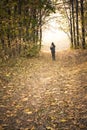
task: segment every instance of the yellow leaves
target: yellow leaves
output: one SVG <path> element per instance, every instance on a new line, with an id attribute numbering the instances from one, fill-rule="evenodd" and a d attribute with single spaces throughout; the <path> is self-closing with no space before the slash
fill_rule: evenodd
<path id="1" fill-rule="evenodd" d="M 6 116 L 9 117 L 15 117 L 17 113 L 17 110 L 12 111 L 8 110 L 6 112 Z"/>
<path id="2" fill-rule="evenodd" d="M 3 113 L 2 114 L 2 118 L 4 125 L 6 124 L 4 123 L 8 123 L 10 124 L 11 119 L 14 119 L 16 123 L 17 127 L 13 126 L 16 124 L 12 124 L 14 129 L 19 128 L 19 126 L 21 126 L 20 130 L 34 130 L 38 129 L 39 125 L 40 124 L 42 129 L 44 129 L 43 122 L 47 130 L 63 129 L 61 127 L 70 128 L 70 125 L 75 125 L 75 127 L 78 119 L 78 121 L 78 127 L 81 129 L 86 127 L 85 121 L 86 119 L 86 105 L 87 96 L 85 92 L 86 88 L 86 83 L 84 79 L 82 79 L 82 87 L 78 87 L 80 86 L 80 71 L 78 74 L 74 69 L 78 67 L 73 68 L 69 68 L 65 67 L 60 69 L 59 60 L 58 62 L 59 64 L 49 62 L 47 63 L 43 58 L 43 60 L 39 58 L 37 59 L 22 59 L 18 61 L 15 67 L 10 70 L 9 69 L 11 68 L 8 68 L 2 72 L 5 76 L 1 77 L 10 82 L 6 83 L 6 85 L 2 84 L 1 91 L 2 100 L 1 109 Z M 0 127 L 0 130 L 5 127 L 10 130 L 10 126 L 4 126 Z M 83 71 L 81 68 L 82 75 L 83 73 L 83 78 L 85 77 L 86 79 L 86 73 L 85 71 L 85 76 Z M 79 120 L 79 119 L 83 117 L 85 119 L 81 120 Z M 12 77 L 12 80 L 8 80 Z M 82 123 L 83 120 L 83 125 Z"/>
<path id="3" fill-rule="evenodd" d="M 16 107 L 16 109 L 20 109 L 22 106 L 23 108 L 22 104 L 18 104 L 14 107 Z"/>
<path id="4" fill-rule="evenodd" d="M 12 113 L 8 114 L 7 113 L 7 117 L 13 117 L 17 115 L 13 113 Z"/>
<path id="5" fill-rule="evenodd" d="M 10 77 L 11 73 L 6 73 L 6 77 Z"/>
<path id="6" fill-rule="evenodd" d="M 34 125 L 31 129 L 31 130 L 35 130 L 35 129 Z"/>
<path id="7" fill-rule="evenodd" d="M 23 127 L 19 130 L 36 130 L 34 129 L 30 129 L 27 127 L 25 128 Z"/>
<path id="8" fill-rule="evenodd" d="M 23 101 L 27 101 L 29 99 L 26 97 L 21 100 Z"/>
<path id="9" fill-rule="evenodd" d="M 24 113 L 28 114 L 32 114 L 32 111 L 28 108 L 24 110 Z"/>
<path id="10" fill-rule="evenodd" d="M 61 118 L 60 122 L 64 123 L 68 121 L 66 119 L 62 119 Z"/>
<path id="11" fill-rule="evenodd" d="M 55 120 L 56 119 L 55 116 L 51 116 L 51 118 L 50 116 L 51 120 Z"/>
<path id="12" fill-rule="evenodd" d="M 53 130 L 55 129 L 49 126 L 45 128 L 48 130 Z"/>
<path id="13" fill-rule="evenodd" d="M 55 106 L 56 102 L 54 101 L 52 101 L 51 106 Z"/>
<path id="14" fill-rule="evenodd" d="M 69 92 L 67 91 L 63 92 L 66 94 Z"/>

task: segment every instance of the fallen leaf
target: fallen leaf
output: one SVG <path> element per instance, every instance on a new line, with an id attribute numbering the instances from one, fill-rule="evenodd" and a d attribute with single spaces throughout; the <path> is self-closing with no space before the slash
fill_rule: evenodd
<path id="1" fill-rule="evenodd" d="M 61 122 L 66 122 L 67 120 L 66 119 L 62 119 L 62 120 L 59 121 Z"/>
<path id="2" fill-rule="evenodd" d="M 28 114 L 32 114 L 32 111 L 31 110 L 27 108 L 27 109 L 24 110 L 24 113 Z"/>
<path id="3" fill-rule="evenodd" d="M 45 128 L 47 129 L 45 130 L 55 130 L 51 127 L 49 126 Z"/>

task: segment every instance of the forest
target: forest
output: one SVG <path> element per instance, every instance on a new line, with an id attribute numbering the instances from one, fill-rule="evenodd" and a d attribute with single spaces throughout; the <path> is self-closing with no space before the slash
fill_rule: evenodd
<path id="1" fill-rule="evenodd" d="M 0 108 L 0 130 L 87 130 L 87 0 L 1 0 L 0 3 L 0 101 L 1 99 Z M 48 52 L 44 52 L 40 49 L 42 48 L 43 26 L 50 20 L 49 16 L 56 13 L 61 14 L 61 19 L 59 15 L 57 18 L 59 22 L 57 23 L 66 23 L 67 26 L 63 25 L 61 29 L 69 36 L 70 40 L 70 48 L 66 50 L 59 51 L 55 53 L 55 61 L 52 60 L 52 55 Z"/>
<path id="2" fill-rule="evenodd" d="M 30 56 L 34 56 L 39 52 L 41 48 L 42 38 L 42 27 L 45 23 L 45 19 L 52 13 L 56 13 L 56 10 L 58 10 L 63 16 L 67 18 L 68 26 L 67 32 L 68 30 L 70 33 L 71 43 L 71 47 L 77 49 L 77 48 L 81 48 L 85 49 L 87 45 L 86 46 L 87 29 L 87 25 L 86 21 L 87 17 L 87 4 L 86 0 L 60 0 L 53 0 L 55 1 L 47 0 L 34 0 L 36 1 L 28 0 L 22 0 L 24 1 L 18 0 L 4 0 L 0 2 L 0 51 L 0 57 L 5 59 L 9 58 L 13 56 L 14 57 L 20 55 L 25 56 L 29 55 Z"/>

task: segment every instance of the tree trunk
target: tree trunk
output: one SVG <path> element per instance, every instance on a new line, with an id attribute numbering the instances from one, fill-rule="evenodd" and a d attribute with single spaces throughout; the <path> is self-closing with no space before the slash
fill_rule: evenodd
<path id="1" fill-rule="evenodd" d="M 83 0 L 80 0 L 81 8 L 81 21 L 82 33 L 82 46 L 84 50 L 85 48 L 85 31 L 84 18 L 84 13 Z"/>
<path id="2" fill-rule="evenodd" d="M 71 47 L 73 47 L 73 35 L 72 22 L 72 10 L 70 5 L 70 29 L 71 41 Z"/>
<path id="3" fill-rule="evenodd" d="M 42 38 L 42 20 L 41 9 L 40 10 L 40 48 L 41 50 Z"/>
<path id="4" fill-rule="evenodd" d="M 76 28 L 77 38 L 76 36 L 77 42 L 77 46 L 79 46 L 79 28 L 78 15 L 78 0 L 76 0 Z"/>
<path id="5" fill-rule="evenodd" d="M 72 15 L 73 27 L 73 38 L 75 49 L 76 47 L 76 39 L 75 26 L 75 12 L 74 5 L 74 1 L 70 2 L 72 3 Z"/>

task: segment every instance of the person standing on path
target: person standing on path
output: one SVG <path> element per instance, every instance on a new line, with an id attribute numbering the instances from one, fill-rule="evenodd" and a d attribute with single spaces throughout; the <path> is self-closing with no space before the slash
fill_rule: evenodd
<path id="1" fill-rule="evenodd" d="M 55 60 L 55 45 L 52 41 L 50 48 L 52 56 L 52 60 Z"/>

